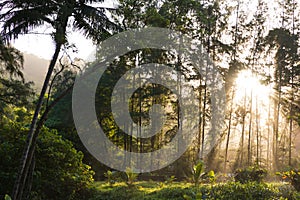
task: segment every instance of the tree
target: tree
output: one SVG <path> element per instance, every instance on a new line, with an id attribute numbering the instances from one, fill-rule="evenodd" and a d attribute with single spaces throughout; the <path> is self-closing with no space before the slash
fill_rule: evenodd
<path id="1" fill-rule="evenodd" d="M 44 1 L 38 1 L 34 0 L 30 1 L 19 1 L 7 0 L 0 3 L 0 7 L 3 12 L 0 16 L 1 21 L 4 21 L 1 33 L 2 38 L 7 42 L 18 37 L 21 34 L 26 34 L 35 28 L 46 24 L 51 26 L 53 28 L 52 37 L 55 44 L 55 50 L 51 60 L 43 86 L 37 102 L 34 114 L 32 120 L 23 156 L 22 156 L 20 168 L 15 184 L 12 195 L 13 200 L 23 199 L 22 198 L 24 187 L 27 177 L 29 167 L 31 163 L 35 145 L 33 141 L 34 135 L 39 133 L 36 130 L 39 116 L 42 106 L 44 97 L 46 93 L 52 73 L 59 55 L 62 46 L 67 43 L 67 29 L 70 25 L 76 30 L 82 31 L 84 35 L 98 41 L 110 35 L 109 30 L 117 30 L 118 28 L 115 24 L 111 22 L 105 14 L 105 9 L 91 6 L 87 3 L 96 3 L 103 2 L 103 0 L 80 0 L 58 1 L 52 1 L 48 0 Z"/>
<path id="2" fill-rule="evenodd" d="M 21 70 L 23 67 L 23 57 L 21 53 L 16 49 L 9 45 L 6 45 L 0 36 L 0 73 L 2 78 L 4 77 L 2 76 L 8 75 L 12 77 L 17 77 L 22 79 L 20 80 L 24 80 L 23 77 Z"/>
<path id="3" fill-rule="evenodd" d="M 32 94 L 33 96 L 33 91 L 31 87 L 32 83 L 30 82 L 25 82 L 22 71 L 23 65 L 23 57 L 21 53 L 16 49 L 11 46 L 4 44 L 2 40 L 0 40 L 0 110 L 1 116 L 0 121 L 2 121 L 4 117 L 8 114 L 5 109 L 6 109 L 8 105 L 21 106 L 30 106 L 29 99 Z"/>
<path id="4" fill-rule="evenodd" d="M 71 142 L 62 138 L 57 131 L 46 128 L 43 128 L 36 147 L 37 151 L 35 155 L 35 172 L 32 178 L 33 184 L 31 193 L 26 192 L 24 199 L 53 199 L 57 200 L 72 199 L 87 199 L 82 196 L 77 198 L 73 198 L 87 193 L 88 186 L 93 180 L 93 172 L 90 167 L 82 162 L 83 154 L 75 149 Z M 1 183 L 6 183 L 1 186 L 0 193 L 0 197 L 2 200 L 2 195 L 9 193 L 15 181 L 11 177 L 16 175 L 18 167 L 18 160 L 14 159 L 22 154 L 22 146 L 25 144 L 27 128 L 22 124 L 30 121 L 25 120 L 22 122 L 10 121 L 0 126 L 0 154 L 1 158 L 0 165 L 0 179 Z"/>

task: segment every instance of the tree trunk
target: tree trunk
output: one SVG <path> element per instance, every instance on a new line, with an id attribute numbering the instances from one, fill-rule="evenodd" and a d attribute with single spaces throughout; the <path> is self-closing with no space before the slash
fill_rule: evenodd
<path id="1" fill-rule="evenodd" d="M 294 113 L 293 113 L 294 95 L 294 60 L 296 57 L 295 53 L 294 55 L 293 53 L 293 60 L 292 64 L 291 80 L 291 94 L 290 111 L 289 128 L 289 154 L 288 163 L 291 168 L 292 162 L 292 142 L 293 124 L 293 117 Z M 292 33 L 294 36 L 295 32 L 295 4 L 294 0 L 292 2 L 293 6 L 292 23 Z"/>
<path id="2" fill-rule="evenodd" d="M 207 94 L 207 90 L 206 81 L 205 79 L 204 90 L 204 94 L 203 107 L 202 114 L 203 112 L 202 119 L 202 123 L 201 140 L 201 147 L 200 160 L 203 160 L 204 152 L 204 143 L 205 135 L 206 115 L 206 106 L 207 102 L 206 104 L 207 98 L 206 100 L 207 96 L 206 98 Z"/>
<path id="3" fill-rule="evenodd" d="M 279 163 L 278 155 L 278 151 L 279 145 L 278 146 L 279 140 L 278 142 L 279 136 L 279 122 L 280 112 L 281 104 L 280 106 L 281 100 L 281 90 L 282 72 L 282 66 L 279 66 L 279 80 L 277 87 L 278 97 L 279 98 L 275 99 L 275 104 L 273 105 L 276 105 L 275 110 L 275 117 L 276 115 L 275 121 L 275 125 L 274 123 L 275 131 L 274 129 L 275 134 L 274 143 L 275 143 L 274 150 L 274 162 L 275 170 L 277 170 Z"/>
<path id="4" fill-rule="evenodd" d="M 200 156 L 199 156 L 201 152 L 201 136 L 202 132 L 201 134 L 202 127 L 201 129 L 202 125 L 202 121 L 200 117 L 199 121 L 198 125 L 199 124 L 198 138 L 197 151 L 195 158 L 197 160 L 198 160 Z M 199 90 L 198 88 L 199 94 L 199 110 L 200 112 L 202 108 L 201 104 L 202 106 L 202 86 L 201 75 L 199 75 Z"/>
<path id="5" fill-rule="evenodd" d="M 243 110 L 244 108 L 242 115 L 242 127 L 241 142 L 241 154 L 240 167 L 243 167 L 244 159 L 244 144 L 245 130 L 245 126 L 246 110 L 246 89 L 245 91 L 244 99 Z"/>
<path id="6" fill-rule="evenodd" d="M 226 146 L 225 152 L 224 165 L 224 173 L 226 173 L 227 161 L 228 154 L 229 144 L 231 131 L 232 117 L 234 97 L 234 91 L 235 89 L 233 85 L 232 90 L 231 105 L 230 109 L 229 118 L 229 122 L 227 135 Z"/>
<path id="7" fill-rule="evenodd" d="M 44 123 L 47 119 L 49 113 L 54 106 L 64 97 L 70 92 L 72 91 L 73 85 L 70 86 L 70 87 L 63 92 L 54 100 L 51 103 L 45 110 L 37 123 L 32 142 L 32 148 L 30 149 L 28 157 L 30 158 L 31 162 L 30 168 L 28 173 L 29 177 L 27 179 L 27 184 L 29 184 L 28 188 L 26 192 L 27 194 L 25 195 L 30 195 L 32 184 L 33 176 L 32 178 L 35 167 L 35 147 L 37 139 L 41 129 L 42 129 Z"/>
<path id="8" fill-rule="evenodd" d="M 248 165 L 251 165 L 252 156 L 251 153 L 251 138 L 252 122 L 252 112 L 253 96 L 253 92 L 251 88 L 250 103 L 250 114 L 249 112 L 250 116 L 249 124 L 248 139 Z"/>
<path id="9" fill-rule="evenodd" d="M 28 134 L 24 151 L 22 157 L 19 170 L 17 176 L 17 178 L 15 182 L 12 194 L 12 199 L 15 200 L 21 200 L 22 198 L 23 192 L 29 169 L 29 167 L 31 164 L 32 156 L 29 155 L 30 151 L 31 148 L 35 149 L 34 148 L 35 143 L 33 143 L 33 139 L 35 135 L 35 131 L 38 120 L 38 116 L 41 110 L 43 102 L 50 80 L 53 71 L 57 60 L 59 55 L 59 54 L 62 44 L 58 44 L 57 43 L 56 48 L 49 66 L 47 74 L 37 103 Z"/>
<path id="10" fill-rule="evenodd" d="M 259 139 L 259 124 L 260 118 L 259 120 L 258 104 L 258 98 L 256 94 L 256 106 L 255 104 L 256 108 L 256 164 L 258 167 L 260 163 L 259 148 L 260 144 Z"/>

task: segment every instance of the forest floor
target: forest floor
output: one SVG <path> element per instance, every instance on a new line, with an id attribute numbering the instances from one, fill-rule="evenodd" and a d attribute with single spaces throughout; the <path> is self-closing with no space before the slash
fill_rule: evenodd
<path id="1" fill-rule="evenodd" d="M 95 192 L 91 200 L 139 200 L 143 199 L 152 200 L 194 200 L 206 199 L 235 200 L 255 200 L 264 199 L 295 200 L 300 199 L 300 193 L 295 191 L 295 190 L 290 184 L 282 182 L 262 183 L 255 183 L 255 182 L 243 184 L 236 182 L 230 182 L 211 184 L 201 184 L 197 186 L 191 183 L 183 182 L 174 182 L 168 183 L 164 182 L 144 181 L 136 182 L 132 185 L 128 185 L 124 182 L 118 182 L 111 185 L 105 182 L 95 182 L 94 186 Z"/>

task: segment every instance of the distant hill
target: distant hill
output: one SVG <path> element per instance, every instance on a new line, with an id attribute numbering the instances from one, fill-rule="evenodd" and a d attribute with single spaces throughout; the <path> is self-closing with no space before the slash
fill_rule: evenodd
<path id="1" fill-rule="evenodd" d="M 35 89 L 40 90 L 41 88 L 47 72 L 48 66 L 50 61 L 39 57 L 32 54 L 23 53 L 24 59 L 24 67 L 23 71 L 24 75 L 26 81 L 33 81 L 35 84 Z"/>

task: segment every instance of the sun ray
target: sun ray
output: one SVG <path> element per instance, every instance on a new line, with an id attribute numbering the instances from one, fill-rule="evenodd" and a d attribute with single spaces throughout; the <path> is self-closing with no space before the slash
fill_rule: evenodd
<path id="1" fill-rule="evenodd" d="M 272 94 L 272 89 L 269 85 L 265 85 L 261 83 L 260 78 L 254 74 L 251 70 L 242 70 L 238 75 L 235 82 L 235 97 L 234 101 L 238 104 L 244 100 L 246 98 L 248 102 L 252 96 L 253 105 L 257 104 L 256 103 L 256 102 L 262 106 L 266 106 L 267 108 L 270 103 L 270 97 Z"/>

